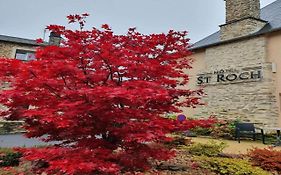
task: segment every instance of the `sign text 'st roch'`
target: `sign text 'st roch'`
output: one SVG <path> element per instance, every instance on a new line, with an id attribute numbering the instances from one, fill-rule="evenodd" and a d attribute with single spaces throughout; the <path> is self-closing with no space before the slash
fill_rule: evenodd
<path id="1" fill-rule="evenodd" d="M 236 69 L 223 69 L 210 73 L 198 74 L 197 77 L 197 85 L 206 85 L 223 84 L 238 83 L 247 82 L 258 81 L 262 79 L 262 68 L 260 67 L 255 67 L 253 68 L 244 68 L 240 70 Z"/>

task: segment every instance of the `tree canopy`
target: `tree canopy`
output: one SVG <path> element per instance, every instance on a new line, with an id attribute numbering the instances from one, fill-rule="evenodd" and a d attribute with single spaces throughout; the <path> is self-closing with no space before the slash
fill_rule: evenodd
<path id="1" fill-rule="evenodd" d="M 171 139 L 166 135 L 180 128 L 178 122 L 162 117 L 168 113 L 180 113 L 180 107 L 194 107 L 199 104 L 199 96 L 202 91 L 194 91 L 177 87 L 186 85 L 189 79 L 183 70 L 191 68 L 191 63 L 187 32 L 177 32 L 172 30 L 167 33 L 143 35 L 134 28 L 130 28 L 126 35 L 116 35 L 107 24 L 102 25 L 101 29 L 84 30 L 85 19 L 89 14 L 67 16 L 70 23 L 77 22 L 81 25 L 79 30 L 71 30 L 59 25 L 50 25 L 47 29 L 64 37 L 61 46 L 54 46 L 38 47 L 36 54 L 36 60 L 25 62 L 14 59 L 4 58 L 0 59 L 0 80 L 9 84 L 9 88 L 1 90 L 0 101 L 5 107 L 1 114 L 5 118 L 11 120 L 21 120 L 25 121 L 26 136 L 31 137 L 44 137 L 46 141 L 59 141 L 58 145 L 42 148 L 24 150 L 25 160 L 39 160 L 47 162 L 44 172 L 60 174 L 118 174 L 122 172 L 131 172 L 150 168 L 149 160 L 166 160 L 172 155 L 171 151 L 163 147 L 150 147 L 148 143 L 158 143 Z M 194 122 L 184 125 L 184 129 L 194 126 Z"/>

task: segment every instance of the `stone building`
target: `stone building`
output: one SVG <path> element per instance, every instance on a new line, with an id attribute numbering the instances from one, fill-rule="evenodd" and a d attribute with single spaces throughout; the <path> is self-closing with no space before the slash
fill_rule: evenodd
<path id="1" fill-rule="evenodd" d="M 196 43 L 192 47 L 194 63 L 193 64 L 193 69 L 187 72 L 191 77 L 189 88 L 193 89 L 204 88 L 205 95 L 202 100 L 206 105 L 195 109 L 184 109 L 184 113 L 190 116 L 203 117 L 214 115 L 220 118 L 229 119 L 239 119 L 248 122 L 258 123 L 267 126 L 281 126 L 281 28 L 281 0 L 278 0 L 260 10 L 260 0 L 225 0 L 226 6 L 226 20 L 225 24 L 220 25 L 220 30 Z"/>
<path id="2" fill-rule="evenodd" d="M 14 37 L 0 35 L 0 57 L 14 58 L 22 60 L 34 59 L 34 55 L 35 49 L 38 45 L 39 46 L 34 40 L 25 39 Z"/>
<path id="3" fill-rule="evenodd" d="M 22 38 L 0 35 L 0 58 L 3 57 L 10 58 L 14 58 L 25 61 L 35 59 L 35 53 L 36 47 L 40 46 L 53 45 L 59 45 L 61 40 L 61 36 L 54 34 L 56 33 L 51 33 L 49 38 L 49 42 L 46 42 L 42 44 L 38 44 L 35 40 L 26 39 Z"/>

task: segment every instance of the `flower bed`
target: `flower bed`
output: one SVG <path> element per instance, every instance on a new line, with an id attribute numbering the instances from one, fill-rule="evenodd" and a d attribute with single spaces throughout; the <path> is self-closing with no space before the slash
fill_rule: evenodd
<path id="1" fill-rule="evenodd" d="M 280 158 L 281 152 L 268 149 L 263 150 L 259 149 L 252 150 L 246 155 L 224 154 L 222 151 L 226 145 L 225 143 L 218 143 L 212 142 L 205 144 L 200 143 L 184 142 L 176 142 L 174 149 L 177 155 L 172 159 L 168 161 L 155 162 L 151 162 L 154 168 L 152 170 L 144 172 L 138 172 L 148 175 L 160 174 L 161 175 L 209 175 L 269 175 L 273 173 L 280 173 Z M 38 162 L 29 162 L 23 161 L 19 164 L 10 164 L 10 166 L 0 169 L 0 175 L 12 175 L 23 172 L 28 175 L 37 175 L 31 172 L 31 167 L 35 167 L 40 169 Z M 1 153 L 10 153 L 14 151 L 8 150 L 4 149 Z M 19 160 L 16 156 L 14 160 Z M 170 147 L 172 145 L 167 145 Z"/>

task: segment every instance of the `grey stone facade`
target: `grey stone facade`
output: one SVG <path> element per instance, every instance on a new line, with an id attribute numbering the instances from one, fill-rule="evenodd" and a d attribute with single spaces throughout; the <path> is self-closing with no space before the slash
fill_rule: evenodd
<path id="1" fill-rule="evenodd" d="M 278 126 L 278 116 L 279 118 L 278 106 L 276 106 L 275 88 L 275 84 L 273 76 L 271 63 L 266 62 L 266 37 L 259 37 L 208 48 L 206 50 L 205 60 L 207 66 L 206 73 L 211 72 L 217 72 L 221 70 L 235 70 L 257 68 L 261 69 L 261 78 L 256 81 L 239 81 L 219 82 L 204 84 L 204 90 L 206 94 L 202 101 L 206 103 L 206 106 L 198 108 L 197 116 L 207 116 L 214 115 L 220 118 L 235 119 L 239 119 L 245 121 L 257 123 L 268 126 Z"/>
<path id="2" fill-rule="evenodd" d="M 260 19 L 260 0 L 226 0 L 226 23 L 220 26 L 220 31 L 204 39 L 206 47 L 203 49 L 201 41 L 201 49 L 198 53 L 200 60 L 204 62 L 204 67 L 198 68 L 197 80 L 198 88 L 202 85 L 206 94 L 202 100 L 206 105 L 198 108 L 195 113 L 195 117 L 207 117 L 213 115 L 223 119 L 239 119 L 245 122 L 251 122 L 260 124 L 262 126 L 275 127 L 280 125 L 280 113 L 278 104 L 280 103 L 278 92 L 277 80 L 272 67 L 273 63 L 268 60 L 268 35 L 253 35 L 265 27 L 269 22 Z M 217 44 L 210 45 L 212 39 L 216 40 Z"/>
<path id="3" fill-rule="evenodd" d="M 36 46 L 29 45 L 17 43 L 6 42 L 4 41 L 0 41 L 0 57 L 10 58 L 14 58 L 15 57 L 15 53 L 16 49 L 33 50 L 35 50 Z"/>
<path id="4" fill-rule="evenodd" d="M 223 25 L 219 26 L 221 27 L 220 33 L 221 33 L 220 37 L 221 41 L 228 40 L 240 37 L 247 36 L 247 35 L 255 33 L 261 29 L 266 25 L 266 22 L 258 19 L 250 18 L 246 18 L 236 22 L 230 23 Z"/>

